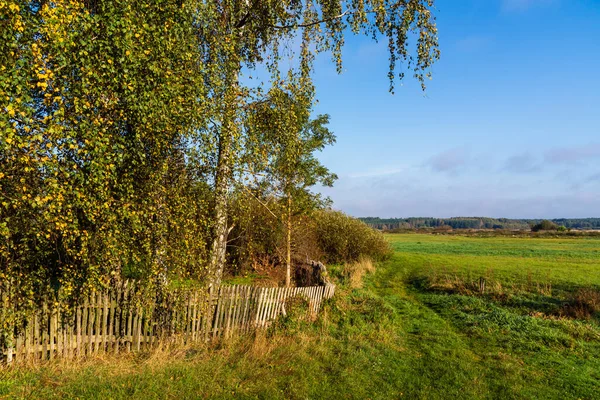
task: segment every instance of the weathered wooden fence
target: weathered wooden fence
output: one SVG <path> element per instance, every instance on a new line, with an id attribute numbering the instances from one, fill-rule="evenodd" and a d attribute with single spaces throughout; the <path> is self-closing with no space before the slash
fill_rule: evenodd
<path id="1" fill-rule="evenodd" d="M 45 301 L 41 308 L 27 315 L 20 326 L 9 329 L 4 347 L 0 347 L 0 363 L 16 363 L 57 358 L 71 358 L 100 353 L 114 353 L 136 351 L 153 346 L 164 341 L 178 341 L 184 343 L 207 341 L 219 337 L 228 337 L 269 326 L 278 316 L 285 314 L 291 298 L 303 298 L 307 307 L 307 313 L 303 318 L 315 318 L 323 300 L 332 297 L 335 289 L 334 285 L 288 288 L 269 288 L 246 286 L 224 286 L 207 291 L 195 290 L 178 291 L 177 296 L 177 306 L 167 298 L 160 301 L 153 299 L 150 303 L 137 300 L 134 285 L 125 284 L 105 292 L 93 293 L 80 304 L 69 311 L 54 301 Z M 0 318 L 7 314 L 7 310 L 11 307 L 9 294 L 0 291 L 0 307 L 5 308 L 0 314 Z"/>

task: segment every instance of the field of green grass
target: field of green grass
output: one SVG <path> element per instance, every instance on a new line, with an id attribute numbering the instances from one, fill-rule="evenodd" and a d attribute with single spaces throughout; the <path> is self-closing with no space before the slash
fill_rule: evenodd
<path id="1" fill-rule="evenodd" d="M 571 287 L 579 285 L 600 285 L 600 238 L 592 237 L 569 238 L 565 237 L 550 238 L 510 237 L 481 237 L 450 235 L 405 234 L 390 234 L 390 238 L 399 262 L 414 270 L 431 268 L 439 272 L 455 273 L 465 277 L 487 276 L 496 278 L 502 282 L 510 284 L 524 283 L 532 280 L 541 283 L 552 283 L 561 287 Z"/>
<path id="2" fill-rule="evenodd" d="M 395 251 L 393 256 L 365 278 L 363 287 L 353 289 L 344 267 L 331 267 L 331 275 L 339 282 L 337 296 L 326 304 L 319 319 L 313 325 L 287 320 L 265 334 L 212 345 L 115 359 L 111 358 L 85 361 L 76 365 L 57 363 L 36 367 L 0 371 L 0 398 L 282 398 L 364 399 L 417 398 L 430 399 L 471 398 L 594 399 L 600 396 L 600 243 L 598 238 L 553 239 L 496 237 L 488 238 L 434 235 L 400 234 L 388 236 Z M 481 294 L 478 284 L 480 277 L 486 280 L 486 290 Z"/>

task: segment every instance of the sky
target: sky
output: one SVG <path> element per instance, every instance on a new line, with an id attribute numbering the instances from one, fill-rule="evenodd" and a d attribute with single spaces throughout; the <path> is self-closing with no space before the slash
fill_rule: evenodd
<path id="1" fill-rule="evenodd" d="M 335 208 L 354 216 L 402 217 L 417 216 L 441 217 L 464 216 L 482 216 L 516 218 L 600 217 L 600 0 L 436 0 L 436 12 L 442 59 L 432 68 L 433 76 L 424 93 L 410 74 L 392 96 L 388 91 L 388 59 L 385 44 L 349 35 L 344 52 L 344 72 L 338 75 L 330 59 L 322 56 L 317 60 L 315 80 L 319 102 L 315 112 L 331 115 L 330 127 L 337 137 L 337 143 L 320 154 L 319 159 L 340 177 L 334 187 L 317 189 L 333 200 Z"/>

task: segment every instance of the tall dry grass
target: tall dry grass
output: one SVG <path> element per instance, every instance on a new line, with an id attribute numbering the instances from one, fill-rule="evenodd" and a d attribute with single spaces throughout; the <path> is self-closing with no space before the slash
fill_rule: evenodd
<path id="1" fill-rule="evenodd" d="M 351 288 L 355 289 L 363 287 L 363 280 L 366 274 L 374 272 L 376 268 L 372 260 L 368 257 L 364 256 L 360 256 L 358 260 L 354 262 L 345 265 L 343 272 L 345 280 Z"/>
<path id="2" fill-rule="evenodd" d="M 600 291 L 590 288 L 579 288 L 571 297 L 567 303 L 563 308 L 564 315 L 570 317 L 578 319 L 590 319 L 596 316 L 600 316 Z"/>

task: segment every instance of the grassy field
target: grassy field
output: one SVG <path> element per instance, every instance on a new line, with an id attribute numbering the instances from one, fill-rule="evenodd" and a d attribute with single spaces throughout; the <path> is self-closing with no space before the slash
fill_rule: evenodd
<path id="1" fill-rule="evenodd" d="M 0 398 L 328 398 L 386 399 L 393 398 L 519 398 L 594 399 L 600 392 L 600 240 L 588 238 L 566 239 L 486 238 L 405 234 L 388 236 L 395 251 L 392 258 L 366 277 L 361 288 L 345 267 L 332 268 L 332 275 L 341 283 L 336 297 L 326 304 L 319 320 L 310 325 L 292 321 L 280 324 L 265 335 L 202 347 L 117 359 L 88 360 L 77 365 L 55 363 L 39 367 L 0 371 Z M 481 277 L 486 279 L 486 290 L 480 294 L 478 284 Z"/>
<path id="2" fill-rule="evenodd" d="M 509 284 L 524 283 L 533 280 L 540 283 L 551 283 L 566 288 L 581 285 L 600 285 L 600 238 L 590 237 L 573 238 L 563 237 L 552 238 L 506 237 L 480 237 L 445 235 L 393 234 L 389 236 L 400 263 L 404 264 L 413 270 L 431 268 L 439 272 L 454 273 L 464 277 L 484 276 L 493 277 L 502 282 Z"/>

